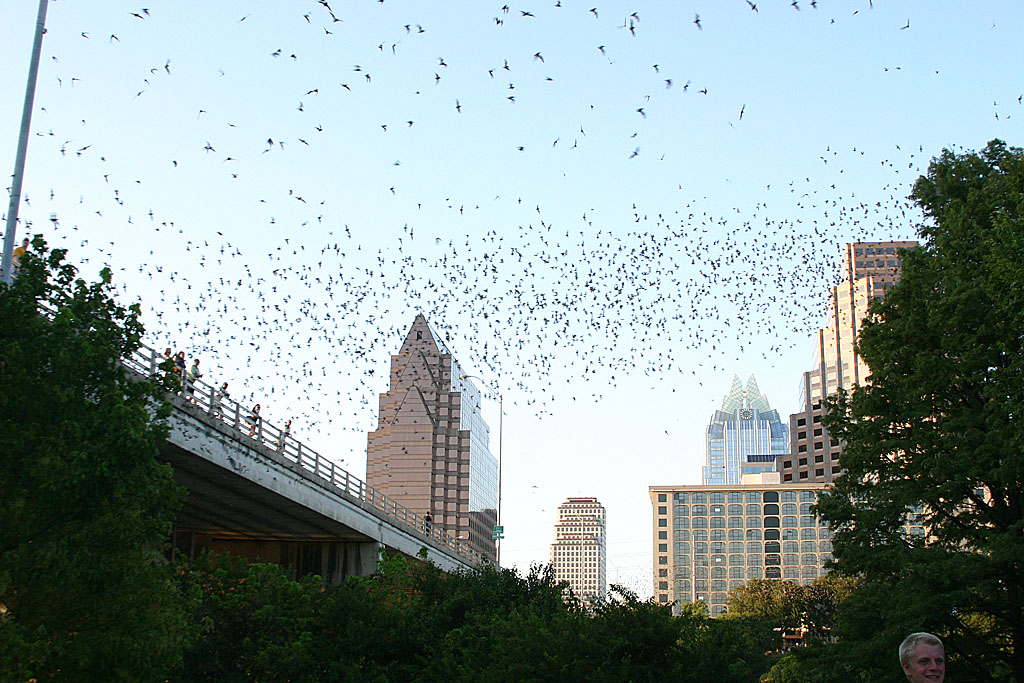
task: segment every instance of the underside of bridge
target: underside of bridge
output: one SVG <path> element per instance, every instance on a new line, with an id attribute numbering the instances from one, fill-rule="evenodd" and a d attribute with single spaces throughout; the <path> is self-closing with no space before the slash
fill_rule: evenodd
<path id="1" fill-rule="evenodd" d="M 305 506 L 258 485 L 238 474 L 167 443 L 161 451 L 161 459 L 172 465 L 176 481 L 187 490 L 187 497 L 175 521 L 172 542 L 174 552 L 193 558 L 203 551 L 214 553 L 225 552 L 254 561 L 279 564 L 288 567 L 294 577 L 318 573 L 328 583 L 339 583 L 347 577 L 370 575 L 376 567 L 380 544 L 375 540 Z"/>

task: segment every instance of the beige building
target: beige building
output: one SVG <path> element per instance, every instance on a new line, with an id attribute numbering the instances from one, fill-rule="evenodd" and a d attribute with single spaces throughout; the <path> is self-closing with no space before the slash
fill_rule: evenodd
<path id="1" fill-rule="evenodd" d="M 714 617 L 725 613 L 728 593 L 752 579 L 784 579 L 807 584 L 826 574 L 825 564 L 831 559 L 832 533 L 811 510 L 825 484 L 780 485 L 777 472 L 746 476 L 741 485 L 653 486 L 649 488 L 653 517 L 654 596 L 659 603 L 705 602 Z"/>
<path id="2" fill-rule="evenodd" d="M 555 539 L 551 546 L 550 564 L 556 581 L 567 581 L 574 595 L 587 603 L 605 599 L 607 588 L 607 545 L 605 508 L 593 497 L 571 497 L 558 507 L 558 517 L 554 530 Z"/>
<path id="3" fill-rule="evenodd" d="M 481 391 L 464 374 L 452 353 L 421 315 L 417 315 L 397 355 L 392 355 L 389 391 L 379 396 L 378 428 L 368 434 L 367 457 L 367 484 L 422 517 L 430 512 L 432 527 L 469 542 L 473 549 L 495 561 L 496 551 L 493 537 L 498 497 L 498 462 L 489 450 L 489 427 L 481 416 Z"/>
<path id="4" fill-rule="evenodd" d="M 800 390 L 801 412 L 790 416 L 790 455 L 778 460 L 783 483 L 829 482 L 842 472 L 839 463 L 841 444 L 829 435 L 822 422 L 825 411 L 823 399 L 843 389 L 849 391 L 866 382 L 870 370 L 856 351 L 855 342 L 871 301 L 881 298 L 887 290 L 899 281 L 901 264 L 899 250 L 916 248 L 919 243 L 912 241 L 890 242 L 862 242 L 847 244 L 843 257 L 840 283 L 831 290 L 827 327 L 819 330 L 815 339 L 813 369 L 803 374 Z"/>

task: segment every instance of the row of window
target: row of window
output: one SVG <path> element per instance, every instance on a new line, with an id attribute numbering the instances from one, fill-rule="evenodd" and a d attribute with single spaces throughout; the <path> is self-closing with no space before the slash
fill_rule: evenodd
<path id="1" fill-rule="evenodd" d="M 778 528 L 813 527 L 817 525 L 826 526 L 825 522 L 811 515 L 805 515 L 798 518 L 794 516 L 746 517 L 731 517 L 727 520 L 723 517 L 714 517 L 710 518 L 702 517 L 675 517 L 674 522 L 674 529 L 715 529 L 770 528 Z M 663 518 L 658 520 L 658 527 L 667 528 L 667 520 Z"/>
<path id="2" fill-rule="evenodd" d="M 741 553 L 777 553 L 781 552 L 792 553 L 802 552 L 806 553 L 823 552 L 832 552 L 832 542 L 826 540 L 819 543 L 812 541 L 787 541 L 783 543 L 776 541 L 769 541 L 762 544 L 759 540 L 745 543 L 741 541 L 729 542 L 727 547 L 726 542 L 693 542 L 675 542 L 675 554 L 688 554 L 692 551 L 697 554 L 707 554 L 710 550 L 711 554 L 725 554 L 728 548 L 728 553 L 732 554 Z M 667 552 L 668 544 L 659 544 L 659 552 Z"/>
<path id="3" fill-rule="evenodd" d="M 703 567 L 746 566 L 811 565 L 815 566 L 822 565 L 831 560 L 831 555 L 827 553 L 817 554 L 806 554 L 802 555 L 790 554 L 740 555 L 694 555 L 682 554 L 675 557 L 676 564 L 692 564 L 696 567 Z"/>
<path id="4" fill-rule="evenodd" d="M 759 541 L 763 539 L 769 541 L 822 540 L 829 540 L 833 537 L 831 530 L 826 527 L 819 529 L 810 528 L 794 529 L 767 529 L 762 532 L 760 529 L 732 529 L 727 532 L 723 530 L 696 530 L 678 529 L 674 530 L 673 537 L 675 541 L 723 541 L 727 540 L 732 541 Z M 667 540 L 667 532 L 659 532 L 659 540 Z"/>
<path id="5" fill-rule="evenodd" d="M 814 471 L 815 480 L 821 481 L 825 474 L 825 468 L 819 468 Z M 798 471 L 798 480 L 809 480 L 809 471 Z M 839 465 L 831 467 L 831 473 L 833 476 L 838 475 L 842 472 L 842 468 Z M 793 473 L 787 473 L 783 475 L 783 482 L 793 482 Z"/>
<path id="6" fill-rule="evenodd" d="M 709 512 L 713 517 L 727 514 L 731 516 L 748 515 L 774 515 L 785 514 L 794 515 L 798 513 L 806 515 L 813 514 L 813 503 L 801 503 L 798 508 L 796 503 L 785 503 L 781 505 L 774 503 L 767 503 L 762 505 L 754 503 L 745 505 L 739 504 L 715 504 L 711 505 L 697 504 L 690 506 L 683 504 L 677 504 L 672 508 L 675 516 L 708 516 Z M 667 514 L 665 507 L 659 506 L 659 514 Z"/>
<path id="7" fill-rule="evenodd" d="M 704 579 L 677 578 L 674 587 L 677 599 L 686 600 L 689 594 L 694 590 L 701 592 L 709 590 L 714 591 L 734 590 L 745 585 L 747 580 L 751 579 L 764 578 L 760 568 L 749 568 L 745 579 L 743 573 L 743 568 L 734 568 L 739 570 L 739 576 L 730 573 L 730 581 L 719 579 L 708 580 Z M 813 566 L 789 566 L 782 568 L 781 574 L 778 567 L 768 567 L 765 571 L 774 575 L 766 578 L 783 578 L 787 579 L 806 578 L 815 578 L 826 573 Z M 659 581 L 659 590 L 667 590 L 669 586 L 669 581 Z"/>
<path id="8" fill-rule="evenodd" d="M 761 503 L 775 503 L 782 502 L 797 502 L 798 498 L 800 502 L 813 502 L 817 499 L 815 491 L 772 491 L 720 492 L 677 492 L 673 494 L 673 503 Z M 667 503 L 667 493 L 658 493 L 658 503 Z"/>

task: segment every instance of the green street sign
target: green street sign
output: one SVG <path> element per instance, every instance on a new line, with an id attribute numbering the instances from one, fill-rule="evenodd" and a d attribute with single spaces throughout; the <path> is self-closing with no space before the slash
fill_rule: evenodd
<path id="1" fill-rule="evenodd" d="M 503 534 L 504 530 L 503 526 L 494 525 L 494 530 L 492 536 L 492 540 L 501 540 L 505 537 Z"/>

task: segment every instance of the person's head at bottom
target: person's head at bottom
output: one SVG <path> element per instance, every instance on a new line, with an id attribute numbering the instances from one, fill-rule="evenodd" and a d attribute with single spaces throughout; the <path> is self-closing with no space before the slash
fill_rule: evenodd
<path id="1" fill-rule="evenodd" d="M 940 683 L 944 682 L 945 668 L 944 648 L 940 639 L 932 634 L 924 632 L 917 632 L 906 637 L 899 647 L 900 663 L 910 683 Z"/>

